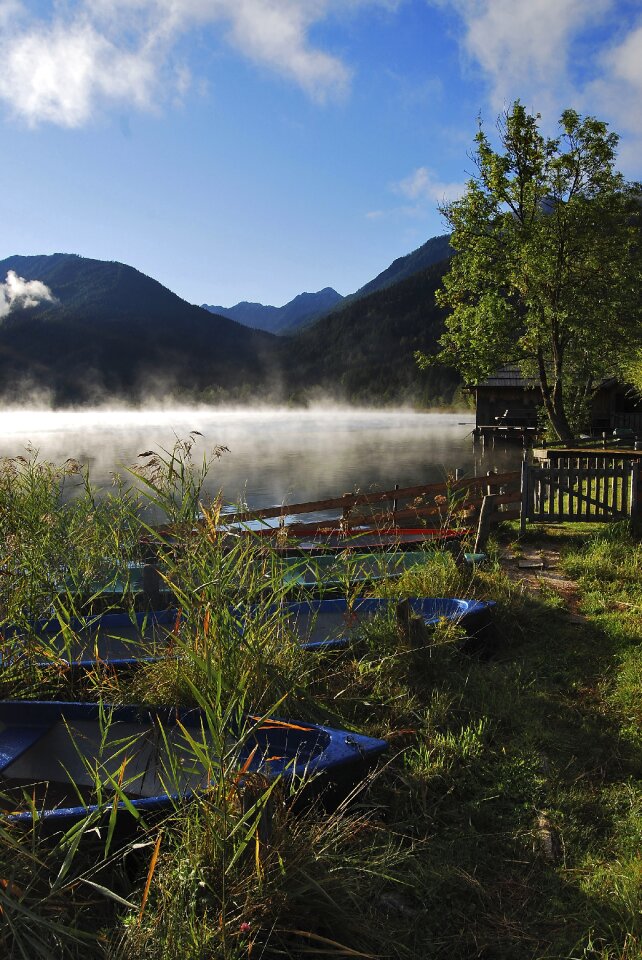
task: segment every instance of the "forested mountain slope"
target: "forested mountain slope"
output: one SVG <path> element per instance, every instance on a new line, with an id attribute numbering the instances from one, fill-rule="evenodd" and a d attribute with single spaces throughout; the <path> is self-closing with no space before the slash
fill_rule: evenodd
<path id="1" fill-rule="evenodd" d="M 189 304 L 155 281 L 122 263 L 97 261 L 64 253 L 48 256 L 12 257 L 0 262 L 0 284 L 11 270 L 26 281 L 37 280 L 47 285 L 56 301 L 26 307 L 17 300 L 0 321 L 0 395 L 5 403 L 33 399 L 42 391 L 58 406 L 116 399 L 137 403 L 145 400 L 306 402 L 315 397 L 330 397 L 345 402 L 433 404 L 450 401 L 459 382 L 455 372 L 436 367 L 423 374 L 416 366 L 414 351 L 434 352 L 443 327 L 443 312 L 436 307 L 434 295 L 449 261 L 442 261 L 360 298 L 342 302 L 337 309 L 293 335 L 275 337 Z"/>
<path id="2" fill-rule="evenodd" d="M 425 270 L 429 267 L 447 260 L 453 255 L 454 251 L 449 242 L 450 234 L 433 237 L 415 250 L 405 256 L 398 258 L 387 268 L 345 300 L 353 301 L 397 283 Z"/>
<path id="3" fill-rule="evenodd" d="M 189 304 L 154 280 L 123 263 L 98 261 L 64 253 L 47 256 L 14 256 L 0 262 L 0 280 L 11 270 L 26 280 L 39 280 L 47 285 L 56 299 L 33 307 L 15 306 L 0 323 L 0 374 L 4 398 L 17 399 L 40 388 L 51 391 L 55 403 L 88 402 L 105 396 L 123 396 L 134 401 L 150 394 L 163 397 L 172 395 L 197 396 L 203 391 L 218 392 L 259 386 L 273 371 L 275 338 Z"/>
<path id="4" fill-rule="evenodd" d="M 283 339 L 282 356 L 292 397 L 296 399 L 316 390 L 335 399 L 356 402 L 419 402 L 426 405 L 450 401 L 461 380 L 454 371 L 437 366 L 424 373 L 419 370 L 414 358 L 415 350 L 435 353 L 438 338 L 443 331 L 444 313 L 435 304 L 435 292 L 448 265 L 448 261 L 442 261 L 356 301 L 347 303 L 294 336 Z"/>

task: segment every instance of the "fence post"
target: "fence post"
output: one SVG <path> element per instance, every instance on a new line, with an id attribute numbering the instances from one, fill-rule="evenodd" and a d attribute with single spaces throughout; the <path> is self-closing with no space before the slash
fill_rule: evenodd
<path id="1" fill-rule="evenodd" d="M 491 517 L 495 509 L 496 494 L 488 494 L 483 497 L 479 518 L 477 533 L 474 548 L 474 553 L 480 553 L 484 551 L 490 530 Z"/>
<path id="2" fill-rule="evenodd" d="M 630 511 L 631 525 L 634 532 L 638 532 L 639 528 L 639 493 L 640 471 L 640 461 L 636 459 L 631 462 L 630 489 Z"/>
<path id="3" fill-rule="evenodd" d="M 521 467 L 521 497 L 520 520 L 520 532 L 524 533 L 526 529 L 526 522 L 528 517 L 529 501 L 530 497 L 529 493 L 528 484 L 529 466 L 526 460 L 523 460 Z"/>
<path id="4" fill-rule="evenodd" d="M 490 477 L 495 476 L 497 472 L 498 471 L 490 469 L 492 470 L 488 470 L 486 476 L 490 478 Z M 492 485 L 489 483 L 487 486 L 486 491 L 487 495 L 491 495 L 493 491 Z"/>

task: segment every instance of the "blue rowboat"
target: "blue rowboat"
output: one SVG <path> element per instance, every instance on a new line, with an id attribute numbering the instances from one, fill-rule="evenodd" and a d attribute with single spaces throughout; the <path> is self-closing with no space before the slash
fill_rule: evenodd
<path id="1" fill-rule="evenodd" d="M 152 661 L 165 654 L 172 643 L 180 625 L 179 610 L 171 609 L 132 614 L 116 613 L 89 616 L 85 619 L 72 618 L 65 620 L 54 618 L 41 619 L 23 626 L 12 624 L 3 628 L 1 632 L 5 641 L 5 652 L 0 662 L 16 662 L 27 656 L 41 667 L 53 663 L 80 670 L 93 668 L 100 662 L 116 669 L 124 669 Z"/>
<path id="2" fill-rule="evenodd" d="M 422 550 L 370 550 L 362 552 L 352 550 L 315 554 L 282 555 L 274 551 L 262 560 L 265 572 L 280 576 L 286 588 L 316 590 L 322 592 L 342 590 L 349 585 L 372 582 L 400 576 L 406 571 L 431 559 L 447 562 L 450 554 L 433 548 Z M 119 604 L 125 594 L 144 597 L 150 607 L 171 603 L 172 594 L 157 565 L 129 562 L 124 569 L 108 571 L 103 578 L 91 582 L 82 591 L 83 598 L 92 603 L 99 601 L 112 604 Z M 485 554 L 464 553 L 464 560 L 471 565 L 485 558 Z M 78 592 L 74 586 L 67 584 L 59 588 L 59 592 Z"/>
<path id="3" fill-rule="evenodd" d="M 386 598 L 357 598 L 349 604 L 345 599 L 325 599 L 283 603 L 269 612 L 281 612 L 286 627 L 299 641 L 302 647 L 308 650 L 325 650 L 347 646 L 355 632 L 374 616 L 386 613 L 397 605 L 398 601 Z M 434 626 L 443 620 L 460 624 L 470 635 L 487 625 L 495 602 L 470 599 L 420 597 L 407 600 L 413 614 L 421 618 L 426 627 Z"/>
<path id="4" fill-rule="evenodd" d="M 19 701 L 0 701 L 0 803 L 6 812 L 0 816 L 10 823 L 30 826 L 34 818 L 31 803 L 46 832 L 65 830 L 93 814 L 98 821 L 116 809 L 121 827 L 132 828 L 133 822 L 146 814 L 170 812 L 176 804 L 205 789 L 220 774 L 205 711 L 199 709 L 141 706 L 106 706 L 94 703 Z M 239 774 L 260 774 L 270 781 L 280 778 L 286 782 L 304 780 L 311 792 L 330 791 L 334 797 L 344 796 L 387 748 L 387 742 L 355 733 L 312 724 L 248 717 L 244 721 L 241 739 L 231 733 L 227 749 L 231 785 Z M 98 771 L 102 787 L 102 803 L 95 802 L 95 778 L 89 771 Z M 115 791 L 118 783 L 123 797 Z"/>
<path id="5" fill-rule="evenodd" d="M 67 668 L 75 672 L 91 671 L 100 666 L 122 671 L 156 662 L 173 653 L 180 655 L 182 630 L 186 620 L 176 608 L 135 614 L 115 613 L 91 616 L 84 620 L 75 618 L 65 621 L 54 618 L 38 620 L 23 626 L 12 624 L 0 631 L 5 641 L 4 653 L 0 658 L 0 665 L 28 660 L 42 669 L 51 666 Z M 310 643 L 302 633 L 301 649 L 313 651 L 335 648 L 346 644 L 330 639 L 326 642 L 316 639 Z M 243 608 L 231 608 L 236 626 L 242 633 L 244 614 Z"/>
<path id="6" fill-rule="evenodd" d="M 424 562 L 428 557 L 443 556 L 436 550 L 395 551 L 386 552 L 371 550 L 367 552 L 346 551 L 316 555 L 283 556 L 275 552 L 265 558 L 264 562 L 270 571 L 281 574 L 284 583 L 290 587 L 319 587 L 325 589 L 337 589 L 349 583 L 364 583 L 401 575 L 408 568 Z M 170 591 L 155 566 L 131 562 L 124 569 L 107 571 L 104 578 L 93 581 L 83 589 L 83 597 L 118 603 L 125 593 L 149 596 L 152 589 L 163 602 L 169 601 Z M 60 592 L 72 589 L 67 586 L 60 588 Z"/>

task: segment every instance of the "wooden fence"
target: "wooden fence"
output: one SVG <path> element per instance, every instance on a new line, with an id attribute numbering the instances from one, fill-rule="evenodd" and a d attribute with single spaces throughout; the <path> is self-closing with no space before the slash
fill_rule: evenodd
<path id="1" fill-rule="evenodd" d="M 596 442 L 595 446 L 566 448 L 561 447 L 535 448 L 533 452 L 534 461 L 543 462 L 550 461 L 553 466 L 558 460 L 576 462 L 586 466 L 607 466 L 614 461 L 618 462 L 622 460 L 642 460 L 642 448 L 638 450 L 629 448 L 623 449 L 612 443 L 605 447 L 598 446 Z"/>
<path id="2" fill-rule="evenodd" d="M 340 497 L 227 514 L 222 517 L 226 524 L 243 523 L 277 520 L 295 533 L 309 533 L 320 525 L 328 528 L 349 527 L 369 524 L 411 527 L 419 524 L 437 528 L 446 526 L 467 525 L 476 518 L 486 494 L 494 494 L 494 507 L 493 520 L 514 519 L 520 516 L 520 470 L 502 474 L 492 473 L 482 477 L 457 479 L 445 482 L 399 488 L 373 493 L 349 493 Z M 326 514 L 330 512 L 338 515 L 332 519 L 313 518 L 315 514 Z M 306 516 L 305 522 L 296 521 L 295 517 Z"/>
<path id="3" fill-rule="evenodd" d="M 601 452 L 588 456 L 560 458 L 535 464 L 522 463 L 522 470 L 471 478 L 452 479 L 445 482 L 390 489 L 382 492 L 348 493 L 338 497 L 225 514 L 222 519 L 225 524 L 287 525 L 292 534 L 308 534 L 321 527 L 349 529 L 363 525 L 440 528 L 470 526 L 477 522 L 484 502 L 484 524 L 489 525 L 505 520 L 520 518 L 523 530 L 527 522 L 602 521 L 625 518 L 637 520 L 642 502 L 642 466 L 638 460 L 614 455 L 607 457 Z"/>
<path id="4" fill-rule="evenodd" d="M 524 463 L 522 469 L 521 527 L 523 531 L 528 520 L 539 522 L 581 521 L 586 522 L 599 522 L 628 518 L 637 520 L 641 494 L 639 460 L 613 456 L 558 457 L 532 465 Z"/>

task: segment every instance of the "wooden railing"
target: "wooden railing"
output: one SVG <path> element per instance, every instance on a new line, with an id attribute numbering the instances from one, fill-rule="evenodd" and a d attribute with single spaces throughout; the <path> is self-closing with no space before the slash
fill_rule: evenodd
<path id="1" fill-rule="evenodd" d="M 518 518 L 520 498 L 520 471 L 501 474 L 491 473 L 483 477 L 463 478 L 444 482 L 392 489 L 380 492 L 348 494 L 320 501 L 311 501 L 227 514 L 222 518 L 226 524 L 245 523 L 278 519 L 282 523 L 288 522 L 288 528 L 297 533 L 309 532 L 321 525 L 328 528 L 349 527 L 365 524 L 411 526 L 418 524 L 436 528 L 446 526 L 467 525 L 477 516 L 485 495 L 495 494 L 493 521 Z M 336 512 L 336 517 L 329 519 L 312 519 L 313 514 Z M 292 518 L 304 515 L 306 519 L 303 523 Z"/>
<path id="2" fill-rule="evenodd" d="M 443 482 L 365 493 L 347 493 L 339 497 L 235 512 L 221 517 L 225 524 L 244 524 L 265 522 L 265 526 L 286 525 L 292 533 L 307 534 L 320 528 L 350 528 L 364 525 L 437 528 L 473 526 L 485 508 L 484 524 L 488 526 L 504 520 L 521 519 L 523 528 L 526 521 L 599 520 L 617 519 L 626 516 L 636 521 L 642 504 L 642 470 L 638 461 L 615 456 L 607 462 L 603 452 L 599 452 L 591 463 L 586 457 L 557 459 L 554 463 L 524 464 L 522 470 L 469 478 L 453 479 Z M 327 513 L 336 514 L 328 519 Z"/>

